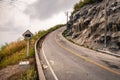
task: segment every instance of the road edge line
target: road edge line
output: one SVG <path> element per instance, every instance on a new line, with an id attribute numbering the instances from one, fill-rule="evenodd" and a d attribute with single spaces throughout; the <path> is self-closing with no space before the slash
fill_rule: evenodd
<path id="1" fill-rule="evenodd" d="M 49 62 L 48 61 L 43 48 L 42 46 L 42 50 L 44 58 L 52 74 L 55 80 L 58 80 L 58 78 L 52 68 Z"/>
<path id="2" fill-rule="evenodd" d="M 103 69 L 115 74 L 120 75 L 120 73 L 118 71 L 110 69 L 109 67 L 105 66 L 94 61 L 93 60 L 81 55 L 76 53 L 77 52 L 74 52 L 69 49 L 65 47 L 57 41 L 56 37 L 58 36 L 56 34 L 55 36 L 55 41 L 60 47 L 69 52 L 75 55 L 76 56 L 77 56 L 82 59 L 97 66 L 102 68 Z"/>

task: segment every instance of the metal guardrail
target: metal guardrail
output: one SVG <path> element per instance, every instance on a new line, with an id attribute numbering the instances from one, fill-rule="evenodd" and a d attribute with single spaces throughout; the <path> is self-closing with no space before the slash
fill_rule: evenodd
<path id="1" fill-rule="evenodd" d="M 38 50 L 40 49 L 38 47 L 41 42 L 42 44 L 42 41 L 41 41 L 43 37 L 41 38 L 39 38 L 35 43 L 35 47 L 34 45 L 35 49 L 35 56 L 37 68 L 39 80 L 46 80 L 42 67 L 40 59 L 38 54 L 39 54 Z"/>
<path id="2" fill-rule="evenodd" d="M 36 59 L 37 71 L 38 71 L 38 77 L 39 77 L 39 80 L 46 80 L 44 73 L 43 71 L 41 63 L 39 53 L 38 51 L 40 51 L 39 45 L 42 45 L 42 41 L 46 36 L 47 35 L 53 31 L 49 32 L 43 36 L 41 37 L 35 43 L 34 49 L 35 49 L 35 59 Z M 57 29 L 59 29 L 60 27 L 58 28 Z M 64 27 L 64 26 L 63 26 Z M 56 30 L 56 29 L 55 30 Z M 54 31 L 54 30 L 53 30 Z"/>

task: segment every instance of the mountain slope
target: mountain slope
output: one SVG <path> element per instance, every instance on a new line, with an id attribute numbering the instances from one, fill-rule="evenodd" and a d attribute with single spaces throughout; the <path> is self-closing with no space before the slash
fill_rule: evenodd
<path id="1" fill-rule="evenodd" d="M 92 4 L 87 4 L 82 7 L 77 11 L 73 13 L 70 17 L 70 21 L 68 23 L 67 29 L 65 33 L 66 33 L 65 36 L 70 39 L 72 40 L 76 43 L 80 45 L 84 45 L 84 46 L 95 49 L 102 49 L 104 48 L 104 44 L 105 24 L 105 0 L 101 0 L 98 2 L 96 2 Z M 106 36 L 107 44 L 107 49 L 109 49 L 111 51 L 119 52 L 120 50 L 120 15 L 120 1 L 118 0 L 108 0 L 109 2 L 107 4 L 107 18 L 108 16 L 107 25 L 107 38 Z"/>

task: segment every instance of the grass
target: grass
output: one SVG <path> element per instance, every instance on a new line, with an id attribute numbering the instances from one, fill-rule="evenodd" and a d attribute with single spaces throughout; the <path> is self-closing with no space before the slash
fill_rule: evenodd
<path id="1" fill-rule="evenodd" d="M 13 42 L 7 46 L 4 47 L 0 52 L 1 52 L 0 55 L 1 58 L 0 63 L 0 69 L 1 69 L 9 65 L 13 65 L 17 63 L 19 63 L 19 61 L 22 61 L 28 58 L 33 58 L 34 56 L 34 45 L 30 43 L 30 52 L 29 57 L 27 57 L 26 52 L 27 51 L 26 48 L 26 44 L 25 40 L 21 40 L 23 41 Z"/>
<path id="2" fill-rule="evenodd" d="M 16 80 L 35 80 L 37 77 L 35 65 L 35 60 L 34 62 L 35 56 L 34 45 L 36 40 L 40 37 L 42 37 L 59 28 L 63 26 L 64 25 L 59 24 L 61 25 L 57 25 L 47 30 L 40 31 L 34 35 L 30 41 L 30 50 L 29 57 L 27 57 L 26 50 L 27 52 L 26 48 L 27 50 L 26 44 L 26 40 L 22 40 L 10 43 L 11 44 L 7 44 L 1 47 L 0 54 L 0 69 L 2 69 L 8 66 L 8 65 L 12 65 L 17 64 L 21 61 L 28 60 L 33 64 L 30 64 L 31 68 L 21 74 L 21 76 Z M 34 61 L 31 61 L 32 60 Z"/>
<path id="3" fill-rule="evenodd" d="M 66 36 L 66 35 L 68 32 L 68 30 L 65 30 L 62 34 L 65 38 Z"/>
<path id="4" fill-rule="evenodd" d="M 35 69 L 33 65 L 31 68 L 30 66 L 30 69 L 25 71 L 25 72 L 21 74 L 21 77 L 20 75 L 18 79 L 15 80 L 36 80 L 37 75 L 36 77 L 37 73 L 36 74 Z"/>
<path id="5" fill-rule="evenodd" d="M 73 14 L 79 10 L 79 9 L 88 4 L 90 4 L 94 3 L 98 1 L 101 1 L 99 0 L 86 0 L 82 1 L 79 1 L 79 3 L 76 3 L 74 6 L 74 11 L 71 13 Z"/>
<path id="6" fill-rule="evenodd" d="M 44 36 L 49 33 L 61 27 L 61 26 L 65 26 L 62 24 L 58 24 L 60 25 L 57 25 L 47 30 L 39 31 L 38 34 L 37 32 L 33 38 L 35 40 L 36 40 L 40 37 Z"/>
<path id="7" fill-rule="evenodd" d="M 8 57 L 7 57 L 3 60 L 2 61 L 0 64 L 0 68 L 3 68 L 9 65 L 12 65 L 17 63 L 22 60 L 26 58 L 26 57 L 25 53 L 26 49 L 25 49 L 21 50 L 21 51 L 14 54 Z"/>
<path id="8" fill-rule="evenodd" d="M 13 42 L 8 45 L 8 44 L 2 47 L 0 51 L 0 63 L 3 59 L 4 61 L 4 58 L 6 58 L 11 55 L 17 52 L 18 52 L 24 48 L 25 48 L 26 44 L 27 43 L 23 40 L 21 41 Z"/>

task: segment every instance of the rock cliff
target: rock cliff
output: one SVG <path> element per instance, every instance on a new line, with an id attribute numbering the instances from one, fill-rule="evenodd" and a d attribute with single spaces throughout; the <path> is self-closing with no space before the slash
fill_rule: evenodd
<path id="1" fill-rule="evenodd" d="M 105 32 L 105 0 L 101 0 L 98 2 L 96 2 L 92 4 L 88 4 L 79 9 L 77 12 L 73 13 L 70 17 L 70 19 L 68 23 L 67 28 L 65 32 L 65 36 L 73 41 L 78 44 L 81 45 L 91 48 L 96 49 L 102 49 L 104 48 Z M 107 42 L 107 49 L 111 51 L 119 52 L 120 50 L 120 0 L 108 0 L 107 7 L 107 34 L 106 38 Z"/>

